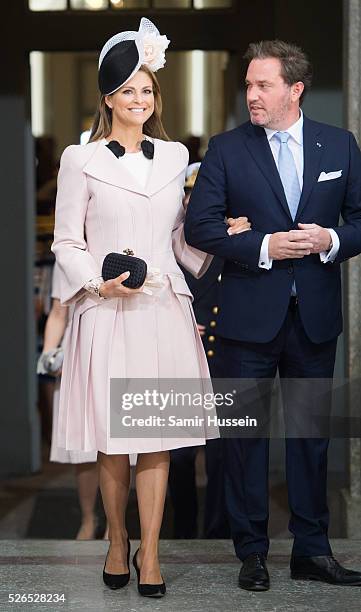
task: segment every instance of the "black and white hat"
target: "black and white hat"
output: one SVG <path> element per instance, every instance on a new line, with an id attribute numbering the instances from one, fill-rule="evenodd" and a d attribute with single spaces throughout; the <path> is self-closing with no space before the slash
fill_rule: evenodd
<path id="1" fill-rule="evenodd" d="M 99 59 L 98 74 L 99 89 L 103 95 L 109 95 L 115 92 L 129 80 L 132 78 L 142 65 L 146 65 L 154 72 L 163 67 L 165 63 L 165 52 L 170 42 L 165 35 L 161 35 L 155 25 L 148 18 L 142 18 L 140 24 L 138 31 L 127 31 L 116 34 L 106 42 L 101 51 Z"/>

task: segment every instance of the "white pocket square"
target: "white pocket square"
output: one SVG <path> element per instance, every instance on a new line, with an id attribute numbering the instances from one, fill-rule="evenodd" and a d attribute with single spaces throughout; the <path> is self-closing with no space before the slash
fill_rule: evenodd
<path id="1" fill-rule="evenodd" d="M 339 171 L 332 171 L 327 173 L 323 171 L 323 172 L 320 173 L 318 180 L 318 182 L 321 182 L 336 179 L 341 177 L 342 175 L 342 170 L 337 170 Z"/>

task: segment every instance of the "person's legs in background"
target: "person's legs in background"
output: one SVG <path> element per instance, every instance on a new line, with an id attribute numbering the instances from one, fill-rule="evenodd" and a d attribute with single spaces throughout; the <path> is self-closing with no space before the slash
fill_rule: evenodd
<path id="1" fill-rule="evenodd" d="M 174 513 L 174 539 L 186 539 L 197 538 L 198 532 L 197 516 L 198 512 L 198 506 L 196 480 L 195 465 L 195 461 L 198 447 L 185 447 L 170 451 L 169 489 Z"/>
<path id="2" fill-rule="evenodd" d="M 95 511 L 95 507 L 99 482 L 97 464 L 95 463 L 82 463 L 75 466 L 79 502 L 81 511 L 81 523 L 76 538 L 78 540 L 83 540 L 94 539 L 96 534 L 97 520 Z"/>

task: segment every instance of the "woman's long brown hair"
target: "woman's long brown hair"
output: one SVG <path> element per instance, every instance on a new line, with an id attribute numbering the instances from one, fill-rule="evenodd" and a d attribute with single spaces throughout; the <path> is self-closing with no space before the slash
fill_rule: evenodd
<path id="1" fill-rule="evenodd" d="M 170 141 L 165 131 L 161 120 L 162 108 L 162 101 L 159 83 L 154 73 L 148 67 L 143 65 L 139 70 L 147 74 L 152 81 L 154 97 L 154 111 L 150 118 L 143 124 L 143 130 L 144 134 L 153 138 Z M 98 108 L 95 115 L 90 135 L 89 142 L 93 142 L 105 138 L 111 133 L 112 125 L 112 112 L 105 102 L 105 97 L 103 94 L 100 99 Z"/>

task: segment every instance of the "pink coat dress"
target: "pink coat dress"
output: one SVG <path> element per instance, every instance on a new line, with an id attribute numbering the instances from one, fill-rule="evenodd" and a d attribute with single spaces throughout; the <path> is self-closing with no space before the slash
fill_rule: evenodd
<path id="1" fill-rule="evenodd" d="M 204 444 L 206 439 L 218 437 L 218 430 L 207 426 L 206 418 L 201 437 L 166 438 L 161 436 L 145 438 L 112 437 L 109 426 L 110 378 L 192 378 L 209 379 L 209 370 L 191 305 L 192 295 L 177 264 L 179 262 L 195 276 L 200 276 L 207 270 L 212 257 L 186 244 L 183 232 L 184 209 L 182 202 L 184 178 L 188 160 L 188 151 L 179 143 L 154 139 L 155 151 L 150 175 L 145 188 L 140 185 L 103 142 L 69 146 L 63 153 L 59 173 L 53 250 L 62 273 L 60 295 L 62 303 L 74 305 L 65 351 L 60 393 L 58 432 L 58 445 L 68 450 L 99 451 L 108 454 L 125 454 L 157 451 Z M 100 276 L 103 259 L 108 252 L 120 252 L 129 247 L 151 267 L 160 269 L 163 286 L 152 290 L 154 295 L 139 293 L 129 297 L 101 300 L 83 288 L 90 279 Z"/>

